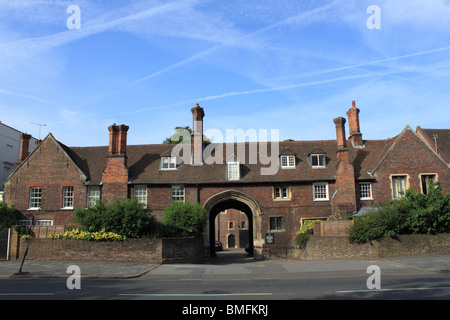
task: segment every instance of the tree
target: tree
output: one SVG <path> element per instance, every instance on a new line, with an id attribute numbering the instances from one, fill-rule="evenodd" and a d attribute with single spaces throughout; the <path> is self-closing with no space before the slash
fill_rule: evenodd
<path id="1" fill-rule="evenodd" d="M 193 133 L 192 129 L 188 126 L 184 127 L 176 126 L 172 135 L 172 136 L 167 138 L 163 140 L 163 144 L 170 144 L 187 143 L 191 143 L 191 137 Z M 212 142 L 208 139 L 204 134 L 203 136 L 203 141 L 206 145 Z"/>
<path id="2" fill-rule="evenodd" d="M 169 227 L 175 228 L 176 230 L 177 236 L 200 236 L 203 232 L 206 222 L 206 211 L 201 205 L 197 203 L 193 205 L 189 203 L 175 202 L 169 206 L 165 209 L 164 216 L 164 224 Z"/>
<path id="3" fill-rule="evenodd" d="M 118 200 L 111 204 L 107 204 L 103 201 L 99 201 L 95 206 L 85 209 L 75 211 L 75 220 L 80 224 L 82 229 L 92 232 L 97 232 L 103 230 L 107 232 L 113 232 L 128 238 L 139 238 L 145 235 L 149 235 L 153 234 L 156 223 L 156 218 L 151 214 L 151 210 L 146 208 L 135 199 L 128 199 L 124 201 Z"/>
<path id="4" fill-rule="evenodd" d="M 0 229 L 8 228 L 15 224 L 16 220 L 16 211 L 13 205 L 7 203 L 2 201 L 0 201 Z"/>

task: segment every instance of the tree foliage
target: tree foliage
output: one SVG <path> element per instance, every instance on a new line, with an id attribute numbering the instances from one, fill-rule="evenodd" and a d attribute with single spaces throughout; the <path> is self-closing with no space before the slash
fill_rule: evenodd
<path id="1" fill-rule="evenodd" d="M 398 200 L 393 200 L 389 203 L 376 208 L 371 212 L 363 216 L 355 218 L 354 225 L 350 228 L 348 237 L 350 241 L 358 243 L 370 242 L 385 236 L 394 236 L 402 234 L 429 234 L 446 233 L 450 232 L 450 193 L 443 194 L 442 187 L 439 182 L 430 184 L 426 195 L 411 189 L 407 190 L 403 198 Z"/>
<path id="2" fill-rule="evenodd" d="M 13 205 L 2 201 L 0 201 L 0 229 L 8 228 L 15 224 L 16 220 L 16 211 Z"/>
<path id="3" fill-rule="evenodd" d="M 206 222 L 206 210 L 198 203 L 194 204 L 177 202 L 174 202 L 169 206 L 165 209 L 164 216 L 164 223 L 167 228 L 172 228 L 172 232 L 174 232 L 176 236 L 200 236 L 203 232 Z"/>
<path id="4" fill-rule="evenodd" d="M 111 204 L 107 204 L 103 201 L 99 201 L 95 206 L 85 209 L 75 211 L 75 220 L 81 225 L 81 229 L 91 232 L 99 232 L 103 230 L 107 232 L 113 232 L 128 238 L 139 238 L 145 235 L 152 235 L 156 224 L 156 218 L 151 214 L 151 210 L 146 208 L 135 199 L 128 199 L 124 201 L 118 200 Z"/>

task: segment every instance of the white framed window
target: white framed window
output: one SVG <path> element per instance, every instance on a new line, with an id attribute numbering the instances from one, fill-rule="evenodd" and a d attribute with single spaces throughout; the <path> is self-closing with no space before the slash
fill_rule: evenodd
<path id="1" fill-rule="evenodd" d="M 280 165 L 282 169 L 289 168 L 295 168 L 295 156 L 293 155 L 281 155 L 280 158 Z"/>
<path id="2" fill-rule="evenodd" d="M 392 184 L 392 194 L 394 199 L 404 198 L 403 197 L 408 189 L 408 176 L 406 175 L 394 175 L 396 176 L 391 176 Z"/>
<path id="3" fill-rule="evenodd" d="M 274 189 L 274 199 L 278 200 L 282 199 L 285 200 L 290 199 L 290 192 L 289 187 L 285 186 L 275 186 Z"/>
<path id="4" fill-rule="evenodd" d="M 311 159 L 311 167 L 314 168 L 325 168 L 326 166 L 326 158 L 325 154 L 312 154 L 310 155 Z"/>
<path id="5" fill-rule="evenodd" d="M 53 226 L 53 220 L 37 220 L 36 222 L 36 226 Z"/>
<path id="6" fill-rule="evenodd" d="M 239 180 L 240 178 L 240 165 L 239 161 L 231 161 L 227 162 L 227 179 L 230 180 Z"/>
<path id="7" fill-rule="evenodd" d="M 177 158 L 175 157 L 162 157 L 161 160 L 161 170 L 176 170 L 177 168 Z"/>
<path id="8" fill-rule="evenodd" d="M 270 231 L 279 231 L 283 230 L 283 217 L 270 217 L 269 223 L 269 227 Z"/>
<path id="9" fill-rule="evenodd" d="M 88 207 L 92 207 L 95 206 L 98 201 L 100 201 L 101 197 L 101 190 L 100 186 L 89 186 L 88 189 L 87 201 L 87 205 Z"/>
<path id="10" fill-rule="evenodd" d="M 318 183 L 313 183 L 313 200 L 316 201 L 324 201 L 329 200 L 329 196 L 328 183 L 326 182 L 320 182 Z"/>
<path id="11" fill-rule="evenodd" d="M 145 185 L 136 185 L 134 188 L 134 197 L 137 198 L 138 202 L 142 204 L 146 207 L 147 205 L 147 186 Z"/>
<path id="12" fill-rule="evenodd" d="M 63 187 L 63 209 L 73 209 L 74 203 L 74 187 L 70 186 L 65 186 L 67 187 Z"/>
<path id="13" fill-rule="evenodd" d="M 172 202 L 184 202 L 185 200 L 185 187 L 183 186 L 172 186 L 171 191 L 171 196 Z"/>
<path id="14" fill-rule="evenodd" d="M 34 210 L 38 210 L 42 204 L 42 187 L 31 187 L 30 189 L 29 208 L 30 209 Z"/>
<path id="15" fill-rule="evenodd" d="M 363 200 L 369 199 L 373 199 L 372 194 L 371 182 L 362 182 L 360 184 L 359 182 L 360 199 Z"/>

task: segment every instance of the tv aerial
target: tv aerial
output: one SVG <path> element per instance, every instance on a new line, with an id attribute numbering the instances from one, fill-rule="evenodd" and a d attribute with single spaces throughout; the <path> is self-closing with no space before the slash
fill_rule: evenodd
<path id="1" fill-rule="evenodd" d="M 46 126 L 46 124 L 35 123 L 31 122 L 31 124 L 33 124 L 39 126 L 39 138 L 38 138 L 40 141 L 41 137 L 41 128 L 44 126 Z"/>

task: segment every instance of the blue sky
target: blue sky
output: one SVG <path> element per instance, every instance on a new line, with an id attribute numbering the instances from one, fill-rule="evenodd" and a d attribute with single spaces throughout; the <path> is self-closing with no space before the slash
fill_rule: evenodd
<path id="1" fill-rule="evenodd" d="M 190 0 L 152 1 L 0 0 L 0 121 L 37 137 L 40 129 L 35 123 L 47 124 L 42 129 L 41 138 L 51 132 L 60 141 L 70 146 L 108 145 L 107 127 L 113 123 L 130 125 L 128 144 L 147 144 L 158 143 L 171 134 L 175 126 L 192 126 L 191 108 L 198 102 L 205 110 L 205 129 L 219 129 L 224 135 L 227 129 L 279 129 L 280 139 L 308 140 L 335 139 L 333 118 L 345 115 L 353 99 L 360 110 L 361 130 L 365 139 L 382 139 L 399 134 L 405 126 L 429 128 L 450 128 L 450 0 L 388 0 L 284 1 L 254 0 L 222 1 Z M 66 10 L 71 4 L 80 7 L 81 29 L 68 29 L 66 22 L 72 16 Z M 368 29 L 367 22 L 373 13 L 366 10 L 371 4 L 380 7 L 380 29 Z"/>

